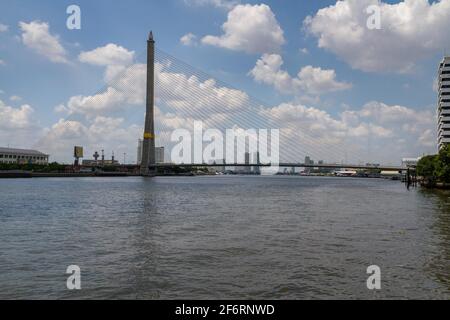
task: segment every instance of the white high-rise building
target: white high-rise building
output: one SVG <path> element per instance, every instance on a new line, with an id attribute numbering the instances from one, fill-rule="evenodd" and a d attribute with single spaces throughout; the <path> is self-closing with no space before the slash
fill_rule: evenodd
<path id="1" fill-rule="evenodd" d="M 165 151 L 164 147 L 156 147 L 155 150 L 155 159 L 156 163 L 164 163 L 165 159 L 164 155 Z"/>
<path id="2" fill-rule="evenodd" d="M 446 56 L 442 61 L 439 66 L 438 91 L 439 89 L 438 110 L 438 145 L 440 150 L 445 144 L 450 144 L 450 56 Z"/>
<path id="3" fill-rule="evenodd" d="M 138 140 L 137 155 L 137 165 L 140 165 L 142 161 L 142 148 L 143 140 L 141 139 Z"/>

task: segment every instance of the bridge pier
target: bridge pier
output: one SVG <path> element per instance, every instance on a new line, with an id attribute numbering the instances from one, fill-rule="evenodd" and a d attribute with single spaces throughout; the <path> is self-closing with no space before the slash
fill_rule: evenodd
<path id="1" fill-rule="evenodd" d="M 154 71 L 155 49 L 155 43 L 152 32 L 150 32 L 147 42 L 147 83 L 146 108 L 145 125 L 142 148 L 142 155 L 140 171 L 142 176 L 155 176 L 155 143 L 154 120 Z"/>

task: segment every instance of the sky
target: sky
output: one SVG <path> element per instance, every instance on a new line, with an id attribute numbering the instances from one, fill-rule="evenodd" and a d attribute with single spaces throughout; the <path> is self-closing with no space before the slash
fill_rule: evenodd
<path id="1" fill-rule="evenodd" d="M 256 100 L 262 107 L 251 110 L 254 115 L 246 124 L 259 123 L 256 119 L 270 119 L 271 127 L 281 128 L 283 139 L 281 148 L 293 150 L 284 160 L 301 161 L 305 155 L 331 162 L 372 162 L 398 165 L 403 157 L 415 157 L 436 152 L 436 77 L 438 64 L 450 49 L 450 39 L 445 31 L 450 29 L 450 0 L 433 1 L 423 0 L 388 1 L 366 0 L 320 1 L 307 0 L 263 1 L 206 0 L 124 1 L 92 0 L 64 1 L 0 0 L 0 146 L 38 149 L 49 154 L 54 161 L 70 162 L 74 145 L 84 145 L 87 156 L 103 148 L 108 156 L 114 151 L 117 158 L 128 157 L 128 163 L 136 160 L 137 139 L 142 136 L 145 107 L 145 51 L 148 32 L 153 29 L 160 56 L 171 56 L 203 72 L 216 81 L 210 82 L 206 78 L 189 81 L 190 74 L 183 75 L 158 60 L 156 79 L 171 89 L 167 109 L 157 91 L 156 115 L 161 137 L 170 136 L 170 130 L 190 126 L 197 116 L 178 106 L 191 105 L 209 126 L 226 127 L 219 119 L 227 119 L 227 124 L 247 125 L 237 118 L 248 113 Z M 69 29 L 66 24 L 69 15 L 66 11 L 69 5 L 77 5 L 81 11 L 81 29 Z M 204 95 L 205 83 L 209 91 L 208 101 L 218 101 L 214 108 L 192 98 L 196 93 Z M 370 24 L 376 16 L 370 9 L 379 11 L 379 25 Z"/>

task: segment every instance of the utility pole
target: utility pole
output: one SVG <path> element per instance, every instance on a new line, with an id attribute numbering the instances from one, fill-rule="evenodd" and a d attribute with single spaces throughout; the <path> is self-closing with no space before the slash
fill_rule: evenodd
<path id="1" fill-rule="evenodd" d="M 152 32 L 150 32 L 147 42 L 147 84 L 146 107 L 145 125 L 142 148 L 142 158 L 140 171 L 142 176 L 150 176 L 154 175 L 155 157 L 155 144 L 154 121 L 154 69 L 155 47 L 155 43 Z M 152 166 L 152 171 L 148 168 Z"/>

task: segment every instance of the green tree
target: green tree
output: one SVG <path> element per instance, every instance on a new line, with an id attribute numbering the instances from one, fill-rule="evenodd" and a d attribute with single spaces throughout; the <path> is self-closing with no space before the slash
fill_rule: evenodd
<path id="1" fill-rule="evenodd" d="M 435 175 L 437 179 L 441 182 L 449 183 L 450 181 L 450 147 L 446 144 L 439 152 L 435 166 Z"/>
<path id="2" fill-rule="evenodd" d="M 437 175 L 440 169 L 440 167 L 438 170 L 439 164 L 439 156 L 437 155 L 429 155 L 431 156 L 426 156 L 420 159 L 420 160 L 417 165 L 417 174 L 425 179 L 426 183 L 434 185 L 436 183 L 437 179 Z"/>

